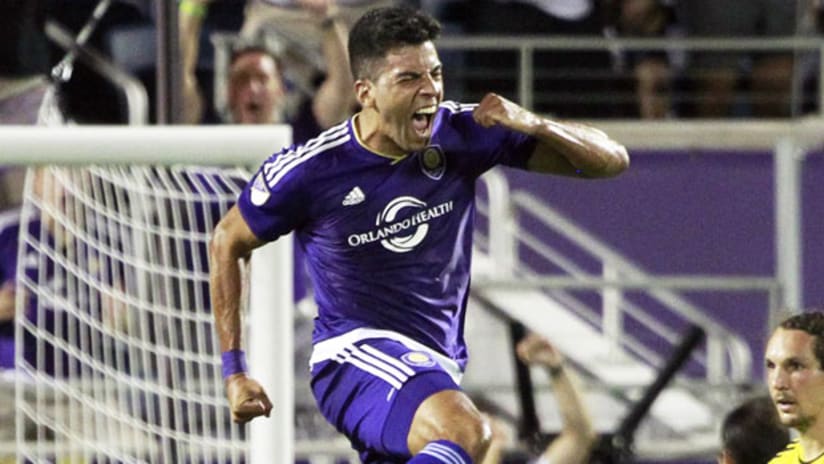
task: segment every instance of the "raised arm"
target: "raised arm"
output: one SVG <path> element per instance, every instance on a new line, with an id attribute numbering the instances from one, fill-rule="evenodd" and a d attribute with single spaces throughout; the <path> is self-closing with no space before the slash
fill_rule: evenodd
<path id="1" fill-rule="evenodd" d="M 548 340 L 536 334 L 530 334 L 518 343 L 517 350 L 519 358 L 524 362 L 531 365 L 539 365 L 547 368 L 552 384 L 553 390 L 560 412 L 562 420 L 562 429 L 557 438 L 550 443 L 537 463 L 568 464 L 586 463 L 597 437 L 591 424 L 590 419 L 577 391 L 564 367 L 563 357 L 551 344 Z"/>
<path id="2" fill-rule="evenodd" d="M 335 2 L 330 0 L 317 5 L 312 9 L 319 21 L 319 27 L 322 35 L 321 48 L 326 67 L 326 76 L 313 97 L 312 106 L 314 116 L 322 128 L 327 128 L 341 121 L 350 115 L 355 102 L 353 88 L 353 82 L 348 61 L 346 46 L 346 39 L 348 32 L 343 22 L 339 19 Z M 305 4 L 303 8 L 310 8 Z"/>
<path id="3" fill-rule="evenodd" d="M 211 0 L 181 0 L 179 9 L 178 24 L 178 29 L 182 66 L 184 117 L 184 122 L 191 124 L 199 123 L 203 113 L 203 99 L 196 76 L 196 68 L 199 52 L 199 41 L 203 19 L 207 12 L 208 5 Z"/>
<path id="4" fill-rule="evenodd" d="M 629 167 L 629 158 L 626 148 L 598 129 L 582 124 L 556 121 L 541 117 L 494 93 L 489 93 L 484 97 L 475 111 L 474 116 L 477 122 L 486 127 L 500 125 L 535 137 L 539 140 L 529 160 L 527 168 L 531 171 L 587 178 L 600 178 L 616 176 Z"/>
<path id="5" fill-rule="evenodd" d="M 244 356 L 241 350 L 241 319 L 240 315 L 242 287 L 241 263 L 248 259 L 253 249 L 263 244 L 251 231 L 235 205 L 216 226 L 209 244 L 210 276 L 210 290 L 212 307 L 222 355 L 226 392 L 233 418 L 237 422 L 242 423 L 261 415 L 268 416 L 272 408 L 272 404 L 261 386 L 254 380 L 247 377 Z"/>

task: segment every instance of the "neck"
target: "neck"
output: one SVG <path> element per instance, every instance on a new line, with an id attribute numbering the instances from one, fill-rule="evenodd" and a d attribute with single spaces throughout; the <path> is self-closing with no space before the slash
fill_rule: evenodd
<path id="1" fill-rule="evenodd" d="M 368 149 L 381 154 L 396 157 L 404 156 L 407 153 L 399 147 L 390 139 L 381 133 L 379 129 L 380 123 L 380 116 L 374 109 L 366 108 L 356 115 L 354 122 L 354 127 L 359 139 Z"/>
<path id="2" fill-rule="evenodd" d="M 802 449 L 802 459 L 806 462 L 811 462 L 824 454 L 824 431 L 821 426 L 817 426 L 814 424 L 813 426 L 800 435 L 799 441 Z"/>

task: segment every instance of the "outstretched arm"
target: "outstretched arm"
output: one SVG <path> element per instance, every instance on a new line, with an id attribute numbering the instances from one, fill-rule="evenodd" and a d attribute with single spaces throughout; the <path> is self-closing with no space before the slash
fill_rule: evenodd
<path id="1" fill-rule="evenodd" d="M 577 391 L 564 367 L 563 357 L 546 339 L 536 334 L 530 334 L 518 343 L 517 350 L 519 358 L 524 362 L 531 365 L 541 365 L 549 371 L 555 397 L 559 408 L 563 423 L 561 432 L 556 439 L 552 441 L 542 455 L 539 463 L 548 462 L 554 464 L 574 464 L 585 463 L 596 440 L 596 435 L 593 429 L 588 415 L 581 401 Z"/>
<path id="2" fill-rule="evenodd" d="M 626 148 L 596 128 L 582 124 L 556 121 L 541 117 L 494 93 L 489 93 L 481 101 L 474 114 L 475 120 L 485 127 L 500 125 L 522 133 L 532 135 L 539 140 L 529 160 L 527 168 L 531 171 L 588 178 L 614 177 L 629 167 L 629 158 Z"/>
<path id="3" fill-rule="evenodd" d="M 272 404 L 261 386 L 240 368 L 239 355 L 241 347 L 241 321 L 240 314 L 242 287 L 240 261 L 248 259 L 253 249 L 263 244 L 251 231 L 236 206 L 233 206 L 216 227 L 209 244 L 210 272 L 210 290 L 212 306 L 221 350 L 224 357 L 224 369 L 229 363 L 229 375 L 225 375 L 226 392 L 233 418 L 237 422 L 242 423 L 261 415 L 268 416 L 272 408 Z"/>

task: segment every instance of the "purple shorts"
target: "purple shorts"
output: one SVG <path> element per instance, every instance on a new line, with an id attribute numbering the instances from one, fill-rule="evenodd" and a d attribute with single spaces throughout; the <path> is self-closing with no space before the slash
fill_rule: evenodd
<path id="1" fill-rule="evenodd" d="M 411 457 L 407 444 L 407 436 L 417 408 L 426 398 L 439 391 L 460 389 L 447 371 L 437 363 L 429 353 L 412 349 L 395 340 L 384 338 L 374 338 L 359 341 L 342 349 L 336 357 L 313 365 L 311 385 L 318 407 L 327 420 L 350 439 L 354 449 L 360 452 L 362 461 L 369 464 L 405 462 Z"/>

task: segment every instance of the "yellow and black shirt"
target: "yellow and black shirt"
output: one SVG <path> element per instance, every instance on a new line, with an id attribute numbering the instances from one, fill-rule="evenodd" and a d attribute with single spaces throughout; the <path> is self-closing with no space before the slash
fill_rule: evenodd
<path id="1" fill-rule="evenodd" d="M 794 440 L 789 443 L 786 448 L 778 453 L 773 459 L 769 461 L 769 464 L 824 464 L 824 453 L 811 460 L 806 461 L 802 459 L 803 453 L 802 447 L 798 440 Z"/>

